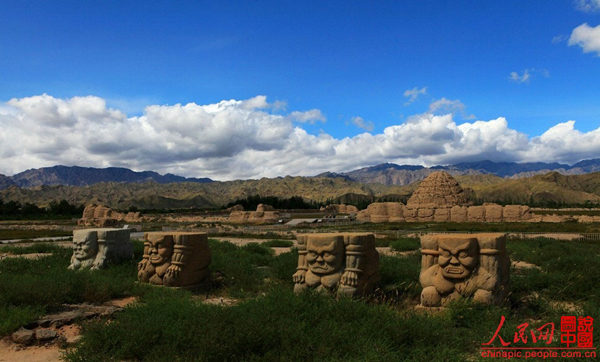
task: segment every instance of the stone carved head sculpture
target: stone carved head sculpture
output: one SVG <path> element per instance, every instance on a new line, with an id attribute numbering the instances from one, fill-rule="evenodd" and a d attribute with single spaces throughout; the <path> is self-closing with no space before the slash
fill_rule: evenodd
<path id="1" fill-rule="evenodd" d="M 174 243 L 172 235 L 159 233 L 148 233 L 144 236 L 146 240 L 145 245 L 144 259 L 140 262 L 138 267 L 139 269 L 138 276 L 140 280 L 145 283 L 149 283 L 159 285 L 164 285 L 164 281 L 163 278 L 168 268 L 171 264 L 171 259 L 174 249 Z"/>
<path id="2" fill-rule="evenodd" d="M 166 263 L 170 263 L 171 257 L 173 253 L 173 240 L 172 236 L 168 235 L 153 234 L 149 234 L 148 239 L 151 247 L 150 250 L 150 256 L 149 260 L 153 265 L 158 266 L 162 265 Z"/>
<path id="3" fill-rule="evenodd" d="M 75 270 L 85 268 L 89 268 L 93 270 L 106 268 L 109 264 L 118 263 L 124 260 L 133 259 L 133 245 L 130 240 L 129 230 L 121 229 L 99 228 L 97 229 L 87 229 L 75 230 L 73 233 L 73 254 L 69 268 Z"/>
<path id="4" fill-rule="evenodd" d="M 73 253 L 69 269 L 76 269 L 91 267 L 95 259 L 98 252 L 98 247 L 97 234 L 95 231 L 85 230 L 79 230 L 74 232 L 73 241 Z"/>
<path id="5" fill-rule="evenodd" d="M 299 254 L 297 271 L 292 277 L 295 284 L 294 291 L 298 293 L 308 290 L 314 290 L 329 294 L 358 295 L 372 290 L 379 279 L 378 269 L 379 261 L 379 256 L 375 248 L 374 234 L 348 233 L 339 234 L 327 233 L 325 234 L 312 234 L 298 235 L 298 244 Z"/>
<path id="6" fill-rule="evenodd" d="M 477 265 L 479 257 L 477 240 L 473 239 L 461 240 L 457 239 L 451 240 L 441 240 L 439 244 L 439 254 L 438 263 L 440 266 L 441 273 L 445 278 L 454 279 L 463 279 L 469 277 L 474 269 Z"/>
<path id="7" fill-rule="evenodd" d="M 309 239 L 307 243 L 307 253 L 306 258 L 309 270 L 314 274 L 323 275 L 332 274 L 340 269 L 344 260 L 344 245 L 342 240 L 338 239 Z"/>
<path id="8" fill-rule="evenodd" d="M 421 242 L 422 265 L 421 269 L 420 282 L 423 288 L 421 295 L 421 307 L 434 307 L 445 306 L 453 300 L 459 298 L 471 298 L 476 301 L 486 303 L 500 303 L 508 293 L 509 287 L 510 261 L 506 252 L 506 239 L 504 234 L 463 234 L 445 235 L 422 235 Z"/>
<path id="9" fill-rule="evenodd" d="M 180 232 L 150 232 L 145 234 L 144 253 L 142 260 L 138 265 L 138 278 L 141 282 L 170 287 L 189 287 L 201 285 L 210 275 L 209 265 L 212 257 L 208 243 L 206 233 Z"/>

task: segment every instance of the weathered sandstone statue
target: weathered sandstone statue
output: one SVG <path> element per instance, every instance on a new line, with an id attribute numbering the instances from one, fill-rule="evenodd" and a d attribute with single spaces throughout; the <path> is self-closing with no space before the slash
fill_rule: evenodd
<path id="1" fill-rule="evenodd" d="M 506 241 L 505 234 L 439 234 L 422 236 L 421 241 L 422 264 L 421 268 L 420 281 L 423 290 L 421 294 L 421 307 L 435 307 L 444 306 L 454 299 L 463 297 L 472 298 L 476 301 L 484 303 L 502 303 L 509 291 L 510 260 L 506 252 Z"/>
<path id="2" fill-rule="evenodd" d="M 210 271 L 208 267 L 211 261 L 211 256 L 206 233 L 176 232 L 150 232 L 144 234 L 144 253 L 142 261 L 138 265 L 138 278 L 141 282 L 172 287 L 192 287 L 200 284 L 208 278 Z"/>
<path id="3" fill-rule="evenodd" d="M 302 234 L 297 236 L 299 257 L 297 270 L 293 277 L 295 284 L 294 292 L 299 293 L 308 289 L 314 289 L 320 292 L 351 296 L 370 292 L 379 281 L 379 255 L 375 248 L 374 234 L 353 233 L 331 234 L 323 234 Z"/>
<path id="4" fill-rule="evenodd" d="M 117 263 L 124 260 L 133 258 L 133 245 L 130 240 L 130 231 L 127 229 L 114 229 L 103 228 L 99 229 L 90 229 L 74 230 L 73 235 L 73 248 L 74 250 L 69 269 L 75 270 L 88 268 L 93 270 L 105 268 L 110 263 Z"/>

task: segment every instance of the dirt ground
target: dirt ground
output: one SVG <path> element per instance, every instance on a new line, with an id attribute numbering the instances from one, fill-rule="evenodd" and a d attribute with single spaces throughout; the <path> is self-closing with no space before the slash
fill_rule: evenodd
<path id="1" fill-rule="evenodd" d="M 10 336 L 6 336 L 0 340 L 0 362 L 50 362 L 61 361 L 61 355 L 64 350 L 59 347 L 60 340 L 56 340 L 40 345 L 23 346 L 12 342 Z M 76 342 L 81 338 L 80 331 L 80 327 L 76 324 L 66 324 L 55 330 L 67 346 Z M 109 306 L 124 307 L 136 301 L 136 296 L 112 300 L 104 305 Z"/>

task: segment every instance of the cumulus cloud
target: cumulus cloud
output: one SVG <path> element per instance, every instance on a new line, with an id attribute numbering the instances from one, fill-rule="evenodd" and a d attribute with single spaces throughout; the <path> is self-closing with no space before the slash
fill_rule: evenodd
<path id="1" fill-rule="evenodd" d="M 26 169 L 62 164 L 95 167 L 116 166 L 222 180 L 295 175 L 312 175 L 327 171 L 345 171 L 384 162 L 431 165 L 490 159 L 496 161 L 557 161 L 570 163 L 600 155 L 600 128 L 585 133 L 576 130 L 574 120 L 555 125 L 539 136 L 531 138 L 509 127 L 507 120 L 501 117 L 487 121 L 481 120 L 457 124 L 454 114 L 465 110 L 462 103 L 443 98 L 432 103 L 428 111 L 411 117 L 404 123 L 387 127 L 379 134 L 362 133 L 352 137 L 336 138 L 326 133 L 310 134 L 294 122 L 302 112 L 281 115 L 268 112 L 274 107 L 262 96 L 244 100 L 227 100 L 208 105 L 184 104 L 147 106 L 142 116 L 128 117 L 121 111 L 109 108 L 102 98 L 90 96 L 62 99 L 44 95 L 11 100 L 0 106 L 0 173 L 11 175 Z M 370 123 L 356 116 L 352 121 L 368 128 Z M 314 112 L 308 119 L 318 119 L 319 112 Z"/>
<path id="2" fill-rule="evenodd" d="M 575 5 L 577 10 L 588 13 L 595 13 L 600 12 L 600 0 L 574 0 Z"/>
<path id="3" fill-rule="evenodd" d="M 365 130 L 369 132 L 373 131 L 374 127 L 374 126 L 373 122 L 369 121 L 365 121 L 362 117 L 353 117 L 350 121 L 350 123 L 354 124 L 356 126 Z"/>
<path id="4" fill-rule="evenodd" d="M 289 120 L 298 122 L 303 123 L 308 123 L 313 124 L 318 121 L 322 122 L 326 122 L 326 118 L 319 109 L 313 109 L 311 110 L 302 112 L 296 111 L 292 112 L 288 117 Z"/>
<path id="5" fill-rule="evenodd" d="M 584 53 L 596 52 L 599 57 L 600 55 L 600 25 L 594 27 L 590 27 L 586 22 L 573 30 L 568 42 L 568 45 L 571 46 L 577 45 L 581 47 Z"/>
<path id="6" fill-rule="evenodd" d="M 417 98 L 421 95 L 426 95 L 427 93 L 427 87 L 422 87 L 424 88 L 419 89 L 416 87 L 410 90 L 406 90 L 403 95 L 405 96 L 403 97 L 409 97 L 409 100 L 404 105 L 408 105 L 412 103 L 417 100 Z"/>

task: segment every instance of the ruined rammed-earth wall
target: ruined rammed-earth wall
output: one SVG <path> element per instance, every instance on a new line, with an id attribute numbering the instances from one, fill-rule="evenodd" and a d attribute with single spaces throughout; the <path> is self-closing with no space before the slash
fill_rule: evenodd
<path id="1" fill-rule="evenodd" d="M 433 208 L 412 208 L 397 202 L 388 202 L 386 203 L 373 203 L 366 209 L 359 212 L 357 216 L 357 220 L 376 223 L 385 222 L 511 222 L 530 221 L 533 219 L 531 211 L 528 206 L 518 205 L 511 205 L 503 206 L 495 204 L 485 204 L 481 206 L 460 206 Z"/>

